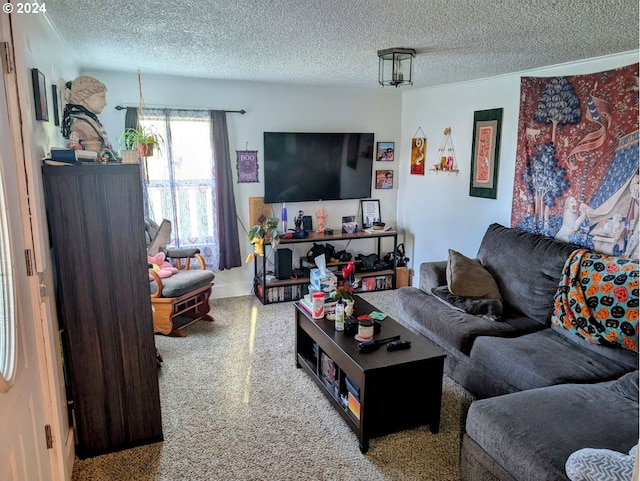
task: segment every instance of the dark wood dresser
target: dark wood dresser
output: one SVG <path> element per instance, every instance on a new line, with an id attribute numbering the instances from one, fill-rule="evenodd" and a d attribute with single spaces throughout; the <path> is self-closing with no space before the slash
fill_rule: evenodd
<path id="1" fill-rule="evenodd" d="M 97 165 L 43 166 L 43 177 L 55 275 L 59 322 L 63 331 L 63 339 L 70 384 L 78 456 L 86 457 L 157 441 L 163 440 L 159 391 L 144 233 L 144 217 L 139 165 Z"/>

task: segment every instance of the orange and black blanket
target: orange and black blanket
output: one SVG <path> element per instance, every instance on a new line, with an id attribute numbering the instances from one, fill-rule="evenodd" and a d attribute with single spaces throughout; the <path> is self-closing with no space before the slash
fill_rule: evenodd
<path id="1" fill-rule="evenodd" d="M 552 320 L 554 325 L 568 330 L 592 343 L 610 346 L 615 346 L 638 352 L 638 304 L 639 282 L 638 261 L 633 259 L 599 254 L 582 249 L 573 252 L 566 261 L 556 295 Z"/>

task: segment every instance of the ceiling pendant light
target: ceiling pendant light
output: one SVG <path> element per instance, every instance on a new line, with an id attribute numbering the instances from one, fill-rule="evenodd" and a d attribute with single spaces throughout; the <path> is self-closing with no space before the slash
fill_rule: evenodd
<path id="1" fill-rule="evenodd" d="M 402 85 L 412 84 L 412 60 L 416 53 L 414 49 L 404 48 L 391 48 L 377 51 L 379 58 L 379 83 L 383 86 L 395 86 L 396 88 Z"/>

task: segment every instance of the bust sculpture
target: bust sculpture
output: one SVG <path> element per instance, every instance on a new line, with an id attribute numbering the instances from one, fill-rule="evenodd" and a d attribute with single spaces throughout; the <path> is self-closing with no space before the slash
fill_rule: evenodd
<path id="1" fill-rule="evenodd" d="M 96 116 L 101 113 L 106 105 L 106 86 L 101 82 L 93 77 L 87 76 L 79 76 L 74 81 L 66 83 L 65 101 L 67 101 L 64 111 L 62 127 L 62 133 L 65 138 L 76 138 L 84 149 L 97 152 L 99 160 L 106 161 L 114 161 L 118 159 L 108 138 L 105 129 Z"/>

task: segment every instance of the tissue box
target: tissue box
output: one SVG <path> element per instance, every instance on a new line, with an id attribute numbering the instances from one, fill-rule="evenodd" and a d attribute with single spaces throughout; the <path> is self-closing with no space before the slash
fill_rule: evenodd
<path id="1" fill-rule="evenodd" d="M 337 280 L 336 275 L 330 272 L 323 274 L 319 268 L 312 268 L 310 271 L 310 281 L 312 286 L 319 291 L 327 292 L 331 292 L 336 290 L 337 284 Z"/>

